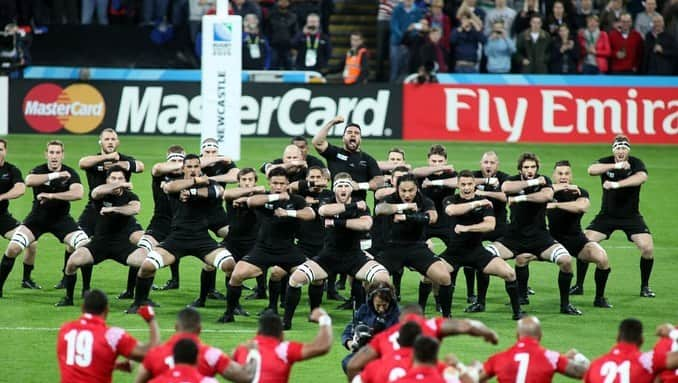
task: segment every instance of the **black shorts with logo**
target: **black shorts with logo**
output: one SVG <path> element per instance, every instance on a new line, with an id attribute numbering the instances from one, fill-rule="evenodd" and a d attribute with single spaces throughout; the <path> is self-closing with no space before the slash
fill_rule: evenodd
<path id="1" fill-rule="evenodd" d="M 631 236 L 635 234 L 652 234 L 641 215 L 629 218 L 618 218 L 606 216 L 607 215 L 598 214 L 586 229 L 603 233 L 608 239 L 612 233 L 617 230 L 622 230 L 626 235 L 628 241 L 632 241 Z"/>
<path id="2" fill-rule="evenodd" d="M 532 236 L 519 236 L 508 234 L 496 240 L 503 245 L 513 253 L 513 258 L 523 253 L 527 253 L 539 256 L 544 251 L 558 242 L 547 232 L 546 232 Z"/>
<path id="3" fill-rule="evenodd" d="M 108 238 L 96 239 L 98 238 L 94 237 L 87 245 L 83 246 L 89 250 L 94 259 L 94 264 L 98 264 L 108 259 L 113 260 L 125 266 L 128 255 L 135 251 L 136 247 L 129 242 L 127 238 L 121 238 L 116 240 L 112 240 Z"/>
<path id="4" fill-rule="evenodd" d="M 375 260 L 387 268 L 390 274 L 398 273 L 404 267 L 408 267 L 414 269 L 424 276 L 430 266 L 439 260 L 424 242 L 412 244 L 388 244 L 385 249 L 376 256 Z"/>
<path id="5" fill-rule="evenodd" d="M 80 230 L 80 228 L 73 218 L 69 215 L 65 215 L 48 221 L 43 220 L 33 215 L 29 214 L 22 225 L 26 226 L 31 232 L 36 240 L 46 233 L 52 233 L 59 241 L 63 242 L 65 237 L 71 233 Z"/>
<path id="6" fill-rule="evenodd" d="M 340 252 L 324 248 L 320 253 L 320 254 L 312 259 L 315 262 L 324 270 L 329 274 L 329 273 L 333 272 L 338 274 L 343 273 L 353 276 L 370 260 L 361 249 Z"/>
<path id="7" fill-rule="evenodd" d="M 232 239 L 232 237 L 229 236 L 223 241 L 221 245 L 227 249 L 233 256 L 236 262 L 241 260 L 244 256 L 251 252 L 255 244 L 254 240 L 245 241 Z"/>
<path id="8" fill-rule="evenodd" d="M 242 258 L 242 261 L 247 262 L 257 267 L 263 271 L 273 266 L 278 266 L 289 273 L 291 269 L 304 263 L 306 259 L 301 250 L 296 246 L 292 246 L 288 249 L 275 251 L 269 251 L 256 245 L 246 256 Z"/>
<path id="9" fill-rule="evenodd" d="M 220 247 L 218 243 L 212 239 L 206 232 L 205 235 L 195 238 L 189 240 L 185 239 L 179 239 L 170 234 L 165 240 L 160 243 L 157 247 L 161 248 L 173 255 L 176 259 L 190 255 L 194 256 L 204 261 L 204 258 L 213 251 Z"/>
<path id="10" fill-rule="evenodd" d="M 455 270 L 459 269 L 461 267 L 470 267 L 483 272 L 485 268 L 496 256 L 482 246 L 475 247 L 477 248 L 467 250 L 461 248 L 449 249 L 443 253 L 440 257 L 453 266 Z"/>
<path id="11" fill-rule="evenodd" d="M 15 219 L 8 211 L 7 213 L 0 215 L 0 235 L 5 235 L 20 225 L 20 222 Z"/>
<path id="12" fill-rule="evenodd" d="M 570 254 L 575 257 L 578 257 L 579 253 L 583 250 L 587 243 L 591 241 L 587 238 L 582 231 L 576 235 L 558 236 L 553 237 L 562 245 L 563 245 Z"/>

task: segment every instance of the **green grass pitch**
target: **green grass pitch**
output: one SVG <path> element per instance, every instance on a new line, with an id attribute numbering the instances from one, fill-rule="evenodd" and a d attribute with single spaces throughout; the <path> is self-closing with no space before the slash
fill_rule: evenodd
<path id="1" fill-rule="evenodd" d="M 581 317 L 569 317 L 558 314 L 557 268 L 547 263 L 532 263 L 530 284 L 537 292 L 525 310 L 541 319 L 545 334 L 543 345 L 562 352 L 573 346 L 591 358 L 606 352 L 614 341 L 617 325 L 621 319 L 632 316 L 644 320 L 647 349 L 655 342 L 654 328 L 657 324 L 677 319 L 675 288 L 678 210 L 673 194 L 676 189 L 675 169 L 678 149 L 670 146 L 638 146 L 633 147 L 632 154 L 643 159 L 649 171 L 649 181 L 642 187 L 641 211 L 654 235 L 656 260 L 651 285 L 658 295 L 655 299 L 639 299 L 639 253 L 621 232 L 614 233 L 612 239 L 603 243 L 611 259 L 612 270 L 607 295 L 614 308 L 610 310 L 593 308 L 593 271 L 589 271 L 585 296 L 571 299 L 585 314 Z M 4 298 L 0 299 L 0 382 L 45 382 L 59 379 L 54 345 L 57 330 L 62 323 L 79 315 L 79 308 L 53 308 L 64 292 L 51 288 L 60 277 L 63 248 L 52 236 L 47 235 L 40 239 L 34 279 L 44 287 L 40 292 L 20 289 L 22 267 L 19 260 L 5 285 Z M 446 143 L 450 161 L 457 169 L 476 168 L 482 152 L 493 148 L 500 155 L 502 170 L 515 174 L 516 158 L 522 151 L 534 151 L 541 157 L 543 173 L 550 176 L 555 160 L 568 159 L 573 163 L 575 183 L 589 189 L 593 206 L 583 221 L 588 224 L 599 207 L 601 190 L 598 178 L 586 176 L 586 167 L 594 160 L 610 153 L 610 145 L 567 145 Z M 502 281 L 493 278 L 489 289 L 487 312 L 471 316 L 496 329 L 500 336 L 500 346 L 491 346 L 478 339 L 461 336 L 444 340 L 443 353 L 453 352 L 464 361 L 480 360 L 514 343 L 515 323 L 511 320 Z M 134 156 L 146 164 L 146 172 L 133 178 L 134 190 L 142 200 L 142 211 L 138 219 L 145 226 L 151 215 L 150 169 L 154 162 L 163 161 L 166 147 L 176 143 L 184 145 L 190 153 L 198 150 L 198 138 L 148 137 L 123 136 L 120 151 Z M 351 311 L 337 311 L 333 301 L 324 304 L 334 319 L 335 343 L 330 355 L 294 366 L 292 376 L 294 382 L 340 382 L 346 379 L 340 370 L 340 360 L 347 353 L 337 340 L 343 328 L 351 319 Z M 145 324 L 138 316 L 127 316 L 122 313 L 130 301 L 118 301 L 114 298 L 124 287 L 127 270 L 112 262 L 105 262 L 94 269 L 93 287 L 105 290 L 111 299 L 108 323 L 126 328 L 143 341 L 148 337 Z M 157 311 L 163 339 L 167 339 L 173 331 L 175 312 L 197 296 L 200 264 L 196 259 L 185 259 L 181 267 L 181 289 L 176 292 L 154 292 L 151 297 L 162 305 Z M 236 345 L 254 336 L 257 317 L 237 318 L 237 323 L 226 325 L 214 323 L 224 309 L 223 302 L 208 301 L 208 307 L 200 310 L 203 316 L 204 341 L 230 352 Z M 47 136 L 13 135 L 8 138 L 8 161 L 20 167 L 25 176 L 31 168 L 42 162 Z M 283 139 L 242 139 L 243 158 L 237 165 L 258 167 L 263 161 L 278 157 L 287 141 Z M 389 147 L 400 146 L 406 151 L 407 161 L 415 166 L 424 165 L 430 142 L 381 141 L 365 139 L 363 148 L 378 159 L 384 159 Z M 66 164 L 76 168 L 79 157 L 98 150 L 95 136 L 59 136 L 66 144 Z M 290 339 L 308 341 L 314 337 L 318 326 L 305 322 L 308 309 L 305 296 L 298 311 L 294 329 L 285 335 Z M 418 277 L 411 272 L 406 274 L 403 284 L 403 302 L 416 301 Z M 32 195 L 30 189 L 26 196 L 11 202 L 10 210 L 19 220 L 29 212 Z M 459 276 L 453 315 L 464 318 L 465 285 L 463 276 Z M 268 302 L 242 300 L 249 313 L 257 313 Z M 133 376 L 116 372 L 114 381 L 133 382 Z M 84 206 L 84 200 L 73 204 L 72 214 L 77 218 Z M 161 270 L 155 282 L 164 283 L 170 271 Z"/>

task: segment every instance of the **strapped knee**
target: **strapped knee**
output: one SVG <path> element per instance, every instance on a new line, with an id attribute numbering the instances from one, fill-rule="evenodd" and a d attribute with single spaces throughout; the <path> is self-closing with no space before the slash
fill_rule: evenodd
<path id="1" fill-rule="evenodd" d="M 150 253 L 152 251 L 154 246 L 151 240 L 145 235 L 141 237 L 141 239 L 137 242 L 137 246 L 146 250 Z"/>
<path id="2" fill-rule="evenodd" d="M 366 274 L 366 279 L 368 283 L 372 283 L 374 279 L 378 273 L 383 272 L 388 274 L 388 272 L 386 268 L 380 264 L 375 264 L 369 268 Z"/>
<path id="3" fill-rule="evenodd" d="M 557 264 L 559 259 L 564 256 L 569 256 L 569 252 L 561 245 L 557 245 L 552 251 L 550 255 L 550 261 L 553 263 Z"/>
<path id="4" fill-rule="evenodd" d="M 164 267 L 164 262 L 163 258 L 161 254 L 155 251 L 150 251 L 146 258 L 155 269 L 157 270 L 163 267 Z"/>
<path id="5" fill-rule="evenodd" d="M 216 255 L 213 262 L 213 266 L 218 269 L 222 269 L 221 268 L 222 263 L 229 259 L 234 259 L 230 252 L 229 251 L 225 249 L 216 254 Z"/>
<path id="6" fill-rule="evenodd" d="M 17 230 L 12 236 L 10 240 L 10 243 L 12 243 L 20 247 L 21 251 L 22 250 L 29 246 L 30 242 L 28 236 L 21 232 Z"/>
<path id="7" fill-rule="evenodd" d="M 498 250 L 494 245 L 490 244 L 488 245 L 486 245 L 485 248 L 486 250 L 493 254 L 493 256 L 498 257 L 500 256 L 500 254 Z"/>
<path id="8" fill-rule="evenodd" d="M 295 272 L 302 272 L 306 279 L 307 284 L 308 283 L 312 282 L 316 279 L 314 273 L 310 266 L 305 263 L 299 266 L 298 266 Z M 297 283 L 294 280 L 294 278 L 290 278 L 289 281 L 289 285 L 293 287 L 299 287 Z"/>
<path id="9" fill-rule="evenodd" d="M 81 230 L 78 230 L 73 233 L 70 237 L 69 242 L 68 244 L 74 249 L 76 249 L 86 244 L 89 238 L 85 232 Z"/>

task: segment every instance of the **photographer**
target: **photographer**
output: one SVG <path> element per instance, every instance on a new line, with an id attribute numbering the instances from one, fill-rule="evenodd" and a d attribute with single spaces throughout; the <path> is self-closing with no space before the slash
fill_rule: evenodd
<path id="1" fill-rule="evenodd" d="M 500 19 L 492 24 L 492 28 L 489 38 L 484 47 L 484 50 L 487 57 L 487 69 L 489 73 L 509 73 L 511 69 L 511 58 L 516 49 L 515 42 L 507 36 L 504 24 Z"/>
<path id="2" fill-rule="evenodd" d="M 397 323 L 400 313 L 395 296 L 395 292 L 393 286 L 385 282 L 374 282 L 367 287 L 367 302 L 361 305 L 355 313 L 353 321 L 346 326 L 342 334 L 342 343 L 347 350 L 352 352 L 342 360 L 342 368 L 346 373 L 346 367 L 353 354 L 361 347 L 369 342 L 373 336 Z"/>
<path id="3" fill-rule="evenodd" d="M 486 42 L 486 38 L 482 31 L 483 25 L 481 19 L 469 11 L 461 13 L 460 17 L 461 25 L 452 32 L 450 39 L 451 46 L 454 51 L 455 63 L 455 72 L 460 73 L 478 73 L 478 49 Z"/>

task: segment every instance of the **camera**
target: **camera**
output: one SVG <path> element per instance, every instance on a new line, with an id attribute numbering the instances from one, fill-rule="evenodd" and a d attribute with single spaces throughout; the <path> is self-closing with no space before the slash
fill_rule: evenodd
<path id="1" fill-rule="evenodd" d="M 361 322 L 354 327 L 353 336 L 353 342 L 351 346 L 351 351 L 355 352 L 365 345 L 371 340 L 373 336 L 373 332 L 371 328 L 367 325 Z"/>

